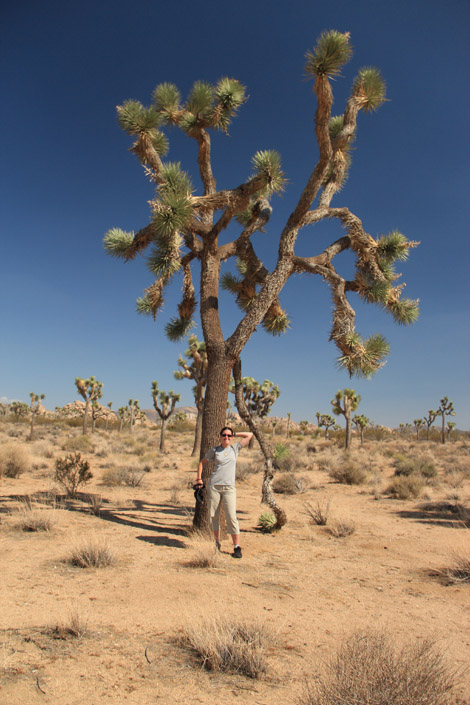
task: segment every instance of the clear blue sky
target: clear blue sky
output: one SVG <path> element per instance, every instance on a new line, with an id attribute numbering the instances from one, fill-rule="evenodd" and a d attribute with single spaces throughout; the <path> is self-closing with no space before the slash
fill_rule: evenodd
<path id="1" fill-rule="evenodd" d="M 93 375 L 103 382 L 103 402 L 113 401 L 114 409 L 135 397 L 143 408 L 151 407 L 151 381 L 182 393 L 182 404 L 192 405 L 191 382 L 172 379 L 183 344 L 167 342 L 162 328 L 175 313 L 180 281 L 173 288 L 156 323 L 135 313 L 135 300 L 152 281 L 143 259 L 125 264 L 104 255 L 101 238 L 111 226 L 135 231 L 148 223 L 151 188 L 136 158 L 128 150 L 131 140 L 118 127 L 114 107 L 130 97 L 149 104 L 154 86 L 164 81 L 175 82 L 186 95 L 195 79 L 214 81 L 227 74 L 246 84 L 250 98 L 232 125 L 230 138 L 218 135 L 213 142 L 214 169 L 219 188 L 235 187 L 250 174 L 250 157 L 259 149 L 279 150 L 290 183 L 284 196 L 273 200 L 274 213 L 266 234 L 254 236 L 267 266 L 274 264 L 279 233 L 318 157 L 312 128 L 315 106 L 311 82 L 304 78 L 305 53 L 324 29 L 350 31 L 355 54 L 334 84 L 336 114 L 341 113 L 356 71 L 363 65 L 377 65 L 386 80 L 389 101 L 374 115 L 361 115 L 349 181 L 331 205 L 350 207 L 373 237 L 397 229 L 421 244 L 400 269 L 407 284 L 406 296 L 422 300 L 420 322 L 409 328 L 398 327 L 383 311 L 351 299 L 356 308 L 359 333 L 383 332 L 393 348 L 387 366 L 369 381 L 352 380 L 336 367 L 337 349 L 328 341 L 331 307 L 329 291 L 322 281 L 303 276 L 289 282 L 281 298 L 292 319 L 292 328 L 280 339 L 258 331 L 244 350 L 243 374 L 277 382 L 282 393 L 272 413 L 313 420 L 316 410 L 331 413 L 330 401 L 337 389 L 351 386 L 363 396 L 360 410 L 377 423 L 395 425 L 423 415 L 446 395 L 455 402 L 457 427 L 470 429 L 469 330 L 468 34 L 470 7 L 465 0 L 317 1 L 163 2 L 140 0 L 130 4 L 110 1 L 20 0 L 2 8 L 1 79 L 2 108 L 0 314 L 0 398 L 29 401 L 29 392 L 46 393 L 45 405 L 51 409 L 77 398 L 73 379 Z M 297 252 L 312 256 L 342 234 L 337 223 L 303 231 Z M 198 184 L 194 142 L 170 132 L 170 160 L 180 161 Z M 238 318 L 238 310 L 224 297 L 224 327 L 228 336 Z"/>

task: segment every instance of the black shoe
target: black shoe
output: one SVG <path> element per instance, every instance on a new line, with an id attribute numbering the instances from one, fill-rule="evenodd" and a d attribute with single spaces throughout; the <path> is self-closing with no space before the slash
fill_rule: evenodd
<path id="1" fill-rule="evenodd" d="M 234 558 L 242 559 L 242 551 L 240 546 L 236 546 L 234 549 L 233 554 L 232 554 Z"/>

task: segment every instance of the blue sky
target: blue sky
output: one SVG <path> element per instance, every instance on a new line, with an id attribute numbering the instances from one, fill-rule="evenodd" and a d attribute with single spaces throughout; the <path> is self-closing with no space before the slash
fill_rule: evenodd
<path id="1" fill-rule="evenodd" d="M 176 282 L 156 323 L 135 313 L 135 300 L 152 281 L 142 258 L 127 264 L 104 255 L 101 238 L 111 226 L 134 231 L 148 223 L 151 188 L 135 157 L 129 153 L 130 139 L 118 127 L 114 107 L 130 97 L 150 104 L 152 89 L 164 80 L 176 83 L 185 96 L 195 80 L 217 81 L 224 74 L 241 80 L 250 97 L 231 126 L 229 138 L 218 134 L 213 141 L 214 169 L 219 188 L 235 187 L 249 176 L 251 156 L 259 149 L 278 149 L 290 183 L 284 196 L 273 200 L 274 213 L 266 233 L 254 236 L 265 265 L 273 267 L 280 232 L 317 158 L 313 129 L 315 105 L 311 82 L 304 77 L 305 54 L 325 28 L 350 32 L 355 55 L 334 83 L 334 114 L 341 113 L 356 71 L 365 64 L 379 67 L 385 79 L 389 101 L 372 115 L 361 115 L 349 181 L 331 205 L 350 207 L 373 237 L 397 229 L 421 244 L 401 268 L 408 297 L 421 299 L 421 319 L 412 327 L 400 328 L 382 311 L 350 298 L 357 311 L 357 330 L 364 335 L 381 331 L 389 340 L 392 352 L 387 364 L 372 380 L 352 380 L 336 366 L 337 349 L 328 341 L 331 307 L 329 292 L 323 281 L 299 276 L 288 283 L 281 298 L 292 319 L 292 328 L 280 339 L 258 330 L 243 353 L 243 374 L 276 382 L 282 391 L 272 413 L 314 420 L 316 410 L 331 413 L 330 400 L 339 388 L 352 387 L 363 396 L 359 410 L 378 424 L 393 425 L 421 417 L 445 395 L 455 402 L 457 427 L 470 429 L 468 248 L 468 33 L 470 6 L 462 0 L 355 1 L 342 0 L 329 4 L 302 0 L 176 3 L 137 0 L 133 4 L 105 1 L 18 1 L 4 6 L 0 85 L 3 98 L 0 220 L 2 233 L 0 321 L 0 398 L 29 400 L 29 392 L 46 393 L 45 405 L 51 409 L 77 398 L 73 379 L 93 375 L 103 382 L 103 402 L 112 401 L 115 408 L 137 398 L 142 409 L 151 407 L 151 381 L 182 394 L 182 404 L 192 405 L 191 382 L 172 379 L 185 344 L 166 341 L 163 327 L 174 314 L 181 282 Z M 298 254 L 314 255 L 342 234 L 337 223 L 303 231 L 298 242 Z M 194 143 L 171 130 L 169 160 L 180 161 L 198 185 Z M 240 316 L 233 302 L 222 296 L 224 330 L 229 335 Z M 350 272 L 348 257 L 339 271 Z"/>

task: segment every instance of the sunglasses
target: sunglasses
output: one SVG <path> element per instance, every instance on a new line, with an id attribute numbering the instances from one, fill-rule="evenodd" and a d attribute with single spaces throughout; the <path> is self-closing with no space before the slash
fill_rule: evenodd
<path id="1" fill-rule="evenodd" d="M 232 434 L 221 434 L 221 437 L 226 438 L 231 438 L 232 436 Z"/>

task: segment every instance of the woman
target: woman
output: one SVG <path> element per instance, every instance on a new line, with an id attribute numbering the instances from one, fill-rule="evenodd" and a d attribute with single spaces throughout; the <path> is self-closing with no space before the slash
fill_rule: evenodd
<path id="1" fill-rule="evenodd" d="M 197 470 L 196 487 L 202 487 L 202 473 L 204 465 L 210 461 L 214 461 L 214 468 L 208 483 L 207 497 L 209 504 L 210 518 L 215 541 L 218 549 L 220 550 L 220 528 L 219 524 L 221 503 L 224 504 L 228 532 L 231 534 L 234 548 L 233 555 L 236 559 L 242 557 L 239 526 L 236 514 L 236 491 L 235 486 L 236 464 L 238 454 L 241 449 L 248 444 L 253 436 L 252 432 L 242 432 L 234 433 L 230 427 L 224 427 L 220 433 L 220 445 L 210 449 L 199 463 Z M 242 439 L 231 446 L 231 441 L 234 437 Z"/>

